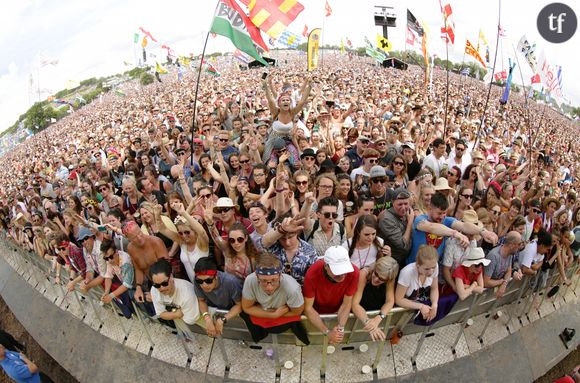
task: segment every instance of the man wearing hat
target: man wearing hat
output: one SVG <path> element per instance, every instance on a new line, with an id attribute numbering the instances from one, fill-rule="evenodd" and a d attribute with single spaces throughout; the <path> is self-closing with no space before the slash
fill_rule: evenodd
<path id="1" fill-rule="evenodd" d="M 520 232 L 512 231 L 507 233 L 503 244 L 494 248 L 488 253 L 486 257 L 490 262 L 485 268 L 484 279 L 484 286 L 487 288 L 498 288 L 496 296 L 499 298 L 503 296 L 509 282 L 514 278 L 519 281 L 522 277 L 521 272 L 512 269 L 513 257 L 519 250 L 522 242 Z"/>
<path id="2" fill-rule="evenodd" d="M 393 183 L 395 180 L 395 174 L 390 170 L 386 170 L 381 166 L 376 165 L 372 167 L 369 173 L 369 179 L 370 183 L 369 190 L 371 196 L 374 200 L 375 204 L 373 211 L 374 216 L 380 217 L 381 212 L 391 207 L 391 202 L 393 198 L 394 192 L 392 188 Z"/>
<path id="3" fill-rule="evenodd" d="M 359 178 L 357 177 L 362 177 L 362 183 L 366 183 L 370 175 L 369 173 L 372 167 L 378 164 L 379 153 L 376 149 L 368 148 L 363 151 L 363 162 L 361 166 L 352 170 L 351 175 L 351 179 L 353 183 Z"/>
<path id="4" fill-rule="evenodd" d="M 102 233 L 97 231 L 93 232 L 89 227 L 82 226 L 79 230 L 77 242 L 82 245 L 83 255 L 86 261 L 87 269 L 87 274 L 84 281 L 80 283 L 80 290 L 84 293 L 88 292 L 90 289 L 99 285 L 104 281 L 103 277 L 106 271 L 106 263 L 101 256 L 100 248 L 103 237 Z"/>
<path id="5" fill-rule="evenodd" d="M 414 216 L 414 212 L 410 204 L 410 193 L 403 188 L 399 188 L 394 191 L 392 205 L 389 209 L 385 210 L 382 218 L 379 222 L 378 236 L 382 238 L 385 244 L 391 247 L 391 255 L 398 263 L 401 270 L 406 264 L 406 260 L 409 254 L 411 247 L 411 235 Z"/>
<path id="6" fill-rule="evenodd" d="M 421 165 L 415 151 L 415 144 L 410 141 L 405 141 L 401 146 L 402 154 L 404 158 L 407 163 L 407 173 L 410 182 L 414 179 L 421 169 Z"/>
<path id="7" fill-rule="evenodd" d="M 311 175 L 315 175 L 317 173 L 316 164 L 316 154 L 313 148 L 306 148 L 303 152 L 300 157 L 302 165 L 302 169 L 306 172 Z"/>
<path id="8" fill-rule="evenodd" d="M 213 219 L 206 219 L 207 226 L 211 231 L 215 227 L 222 239 L 227 242 L 229 230 L 234 223 L 239 222 L 243 224 L 248 232 L 250 234 L 254 232 L 254 228 L 250 220 L 241 216 L 238 212 L 239 206 L 233 203 L 232 198 L 222 197 L 221 196 L 213 207 Z"/>
<path id="9" fill-rule="evenodd" d="M 308 270 L 305 277 L 303 291 L 305 300 L 304 313 L 312 324 L 326 336 L 331 344 L 337 344 L 343 341 L 344 333 L 344 326 L 347 321 L 352 305 L 352 299 L 358 287 L 359 269 L 351 263 L 347 249 L 341 246 L 331 246 L 326 251 L 323 258 L 314 263 Z M 321 318 L 319 314 L 337 314 L 338 323 L 331 331 Z"/>
<path id="10" fill-rule="evenodd" d="M 356 142 L 356 145 L 348 151 L 347 150 L 346 156 L 348 156 L 350 160 L 352 170 L 361 166 L 363 162 L 363 153 L 369 146 L 370 141 L 367 137 L 359 135 Z"/>
<path id="11" fill-rule="evenodd" d="M 485 258 L 484 252 L 482 248 L 477 247 L 475 248 L 469 248 L 466 255 L 461 263 L 461 265 L 454 270 L 452 275 L 454 282 L 455 290 L 460 300 L 464 300 L 473 294 L 481 294 L 484 290 L 484 267 L 487 267 L 491 261 Z"/>
<path id="12" fill-rule="evenodd" d="M 522 238 L 525 243 L 529 242 L 533 234 L 537 232 L 541 226 L 541 217 L 542 205 L 538 199 L 534 199 L 529 202 L 525 219 L 526 224 L 525 225 L 524 233 L 522 236 Z"/>

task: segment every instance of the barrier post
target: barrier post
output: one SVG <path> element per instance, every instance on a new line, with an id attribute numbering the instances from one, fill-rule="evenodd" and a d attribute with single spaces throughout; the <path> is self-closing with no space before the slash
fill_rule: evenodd
<path id="1" fill-rule="evenodd" d="M 274 352 L 274 356 L 276 375 L 276 377 L 278 380 L 281 374 L 281 369 L 279 352 L 278 335 L 276 334 L 271 334 L 272 336 L 272 345 Z"/>
<path id="2" fill-rule="evenodd" d="M 426 336 L 426 335 L 431 329 L 433 325 L 428 325 L 430 326 L 426 326 L 422 333 L 419 341 L 417 345 L 414 353 L 412 357 L 411 358 L 411 362 L 414 368 L 416 368 L 416 359 L 419 353 Z M 418 314 L 420 315 L 420 313 L 418 310 Z"/>
<path id="3" fill-rule="evenodd" d="M 372 366 L 374 372 L 377 370 L 378 364 L 384 348 L 385 346 L 385 342 L 390 341 L 388 336 L 389 334 L 389 328 L 392 316 L 392 314 L 387 314 L 387 317 L 385 323 L 383 327 L 383 331 L 385 335 L 386 339 L 382 341 L 378 344 L 377 349 L 376 355 Z"/>
<path id="4" fill-rule="evenodd" d="M 466 314 L 460 325 L 460 328 L 457 336 L 454 342 L 451 347 L 452 351 L 453 354 L 457 353 L 456 352 L 455 348 L 464 332 L 465 328 L 467 327 L 467 323 L 470 318 L 471 318 L 471 314 L 476 304 L 479 300 L 481 296 L 481 294 L 477 294 L 479 295 L 472 295 L 472 301 Z"/>
<path id="5" fill-rule="evenodd" d="M 328 336 L 323 336 L 322 352 L 320 374 L 321 378 L 324 378 L 326 373 L 327 356 L 328 340 Z"/>
<path id="6" fill-rule="evenodd" d="M 529 295 L 519 315 L 518 314 L 518 319 L 519 319 L 528 311 L 527 308 L 529 303 L 531 303 L 531 301 L 534 295 L 533 288 L 532 289 L 532 294 Z M 537 275 L 533 278 L 534 282 L 533 285 L 535 287 L 537 285 L 539 277 L 539 273 L 537 273 Z M 532 278 L 530 277 L 529 277 L 530 279 Z"/>
<path id="7" fill-rule="evenodd" d="M 534 282 L 534 286 L 531 294 L 528 300 L 528 307 L 525 311 L 527 316 L 528 315 L 533 307 L 535 298 L 539 292 L 540 288 L 539 289 L 539 284 L 541 273 L 542 272 L 537 272 L 536 275 Z"/>
<path id="8" fill-rule="evenodd" d="M 150 350 L 152 350 L 155 344 L 154 343 L 148 329 L 147 328 L 141 315 L 140 311 L 134 302 L 132 300 L 131 304 L 132 303 L 134 310 L 141 325 L 147 337 L 148 341 L 150 345 Z"/>
<path id="9" fill-rule="evenodd" d="M 223 336 L 219 336 L 214 340 L 218 342 L 218 346 L 222 355 L 222 357 L 224 361 L 226 376 L 231 367 L 228 355 L 226 350 L 225 343 Z"/>
<path id="10" fill-rule="evenodd" d="M 515 301 L 517 305 L 518 304 L 519 304 L 522 297 L 528 285 L 529 277 L 527 275 L 522 278 L 522 283 L 520 287 L 519 288 L 519 292 L 517 297 Z M 512 313 L 508 310 L 507 309 L 508 315 L 508 319 L 507 324 L 509 327 L 509 324 L 513 318 Z M 518 321 L 519 319 L 522 316 L 518 316 Z"/>
<path id="11" fill-rule="evenodd" d="M 496 298 L 496 299 L 493 304 L 489 311 L 488 310 L 489 315 L 482 331 L 478 337 L 479 342 L 483 345 L 483 337 L 489 325 L 494 318 L 496 311 L 496 309 L 499 304 L 501 298 Z M 507 291 L 507 286 L 506 289 Z"/>

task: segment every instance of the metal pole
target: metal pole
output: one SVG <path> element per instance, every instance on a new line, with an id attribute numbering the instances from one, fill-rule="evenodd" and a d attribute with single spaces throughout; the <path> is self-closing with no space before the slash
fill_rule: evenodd
<path id="1" fill-rule="evenodd" d="M 465 328 L 467 328 L 467 323 L 470 318 L 471 318 L 471 314 L 475 306 L 481 295 L 473 295 L 472 303 L 471 303 L 467 313 L 466 314 L 464 319 L 461 324 L 460 329 L 456 338 L 452 346 L 451 347 L 453 354 L 455 354 L 455 348 L 464 332 Z"/>

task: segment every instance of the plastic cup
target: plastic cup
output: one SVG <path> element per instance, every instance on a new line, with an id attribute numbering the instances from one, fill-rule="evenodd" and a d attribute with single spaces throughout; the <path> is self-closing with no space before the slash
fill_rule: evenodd
<path id="1" fill-rule="evenodd" d="M 291 361 L 289 360 L 284 363 L 284 367 L 289 370 L 293 368 L 294 367 L 294 363 Z"/>
<path id="2" fill-rule="evenodd" d="M 369 374 L 373 371 L 372 370 L 371 366 L 367 365 L 364 365 L 361 370 L 362 373 L 365 374 Z"/>
<path id="3" fill-rule="evenodd" d="M 333 354 L 335 351 L 335 347 L 331 345 L 330 344 L 327 348 L 327 354 Z"/>
<path id="4" fill-rule="evenodd" d="M 359 347 L 359 351 L 362 353 L 366 353 L 367 352 L 369 348 L 367 344 L 361 344 Z"/>

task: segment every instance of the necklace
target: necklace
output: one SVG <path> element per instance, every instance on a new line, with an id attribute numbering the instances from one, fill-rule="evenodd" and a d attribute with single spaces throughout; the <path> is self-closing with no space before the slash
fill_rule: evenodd
<path id="1" fill-rule="evenodd" d="M 369 245 L 365 256 L 364 261 L 361 262 L 362 256 L 361 258 L 361 253 L 360 249 L 356 249 L 358 253 L 359 259 L 359 269 L 362 269 L 366 264 L 366 262 L 370 253 L 370 252 L 372 245 Z"/>

